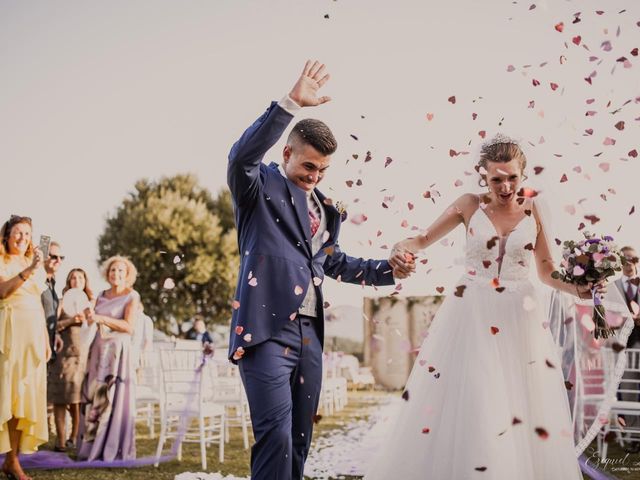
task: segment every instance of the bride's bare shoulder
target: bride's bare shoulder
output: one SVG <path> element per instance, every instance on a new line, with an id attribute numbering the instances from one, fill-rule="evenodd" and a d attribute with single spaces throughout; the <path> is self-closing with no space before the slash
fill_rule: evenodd
<path id="1" fill-rule="evenodd" d="M 456 199 L 454 206 L 456 210 L 464 220 L 465 225 L 467 225 L 469 220 L 473 214 L 477 209 L 481 200 L 481 196 L 473 193 L 465 193 Z"/>

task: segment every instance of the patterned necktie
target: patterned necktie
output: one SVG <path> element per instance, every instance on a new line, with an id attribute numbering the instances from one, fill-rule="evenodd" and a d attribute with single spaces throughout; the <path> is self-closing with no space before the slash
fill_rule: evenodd
<path id="1" fill-rule="evenodd" d="M 311 236 L 314 237 L 320 225 L 320 220 L 316 215 L 310 208 L 308 211 L 310 221 L 311 231 Z"/>

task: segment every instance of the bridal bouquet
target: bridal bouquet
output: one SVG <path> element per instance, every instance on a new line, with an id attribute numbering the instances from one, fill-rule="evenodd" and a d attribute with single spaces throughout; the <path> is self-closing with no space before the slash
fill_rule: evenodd
<path id="1" fill-rule="evenodd" d="M 576 242 L 572 240 L 563 242 L 563 257 L 560 270 L 552 273 L 552 278 L 559 278 L 568 283 L 576 285 L 584 285 L 601 283 L 621 270 L 624 259 L 622 254 L 614 242 L 613 237 L 609 236 L 598 237 L 588 232 L 584 232 L 585 239 Z M 595 338 L 608 338 L 614 331 L 607 325 L 605 318 L 605 308 L 599 296 L 595 294 L 595 289 L 591 288 L 594 304 L 593 319 L 595 326 L 593 333 Z"/>

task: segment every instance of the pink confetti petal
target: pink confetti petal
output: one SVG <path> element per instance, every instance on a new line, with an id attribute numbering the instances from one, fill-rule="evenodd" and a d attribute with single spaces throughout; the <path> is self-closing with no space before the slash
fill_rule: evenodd
<path id="1" fill-rule="evenodd" d="M 297 285 L 294 287 L 294 291 L 295 295 L 299 296 L 300 295 L 304 292 L 304 290 L 301 286 Z"/>
<path id="2" fill-rule="evenodd" d="M 250 279 L 248 283 L 250 286 L 255 287 L 258 285 L 258 282 L 256 277 L 254 277 Z"/>

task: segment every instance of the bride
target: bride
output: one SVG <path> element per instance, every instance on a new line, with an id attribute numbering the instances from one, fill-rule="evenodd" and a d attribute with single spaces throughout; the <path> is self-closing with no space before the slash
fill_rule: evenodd
<path id="1" fill-rule="evenodd" d="M 482 147 L 477 169 L 481 176 L 480 185 L 488 188 L 488 193 L 462 195 L 420 236 L 406 239 L 396 244 L 390 262 L 397 275 L 406 276 L 415 269 L 415 253 L 436 242 L 461 223 L 466 227 L 465 273 L 438 311 L 414 365 L 403 395 L 406 401 L 381 450 L 365 478 L 370 480 L 395 478 L 441 480 L 476 479 L 582 479 L 574 449 L 571 418 L 559 355 L 548 327 L 547 317 L 528 274 L 534 261 L 539 279 L 546 285 L 584 299 L 591 298 L 590 286 L 577 287 L 552 278 L 554 268 L 543 215 L 535 201 L 521 187 L 527 160 L 518 144 L 500 134 Z M 607 287 L 596 286 L 601 295 Z"/>

